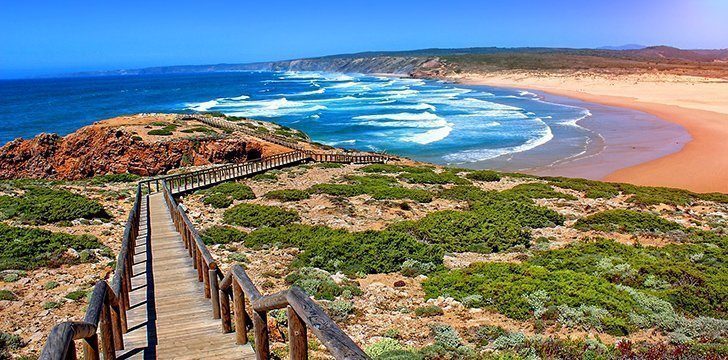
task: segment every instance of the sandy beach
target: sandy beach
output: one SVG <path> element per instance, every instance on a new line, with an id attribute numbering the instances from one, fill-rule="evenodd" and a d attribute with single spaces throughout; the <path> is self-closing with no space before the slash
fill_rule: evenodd
<path id="1" fill-rule="evenodd" d="M 728 192 L 728 80 L 672 75 L 599 75 L 526 73 L 504 72 L 489 74 L 463 74 L 451 79 L 464 83 L 535 90 L 604 105 L 628 108 L 654 115 L 666 121 L 682 126 L 692 139 L 678 151 L 659 158 L 617 170 L 602 178 L 607 181 L 624 182 L 636 184 L 682 188 L 698 192 Z M 651 140 L 651 134 L 640 134 L 647 142 Z M 636 146 L 633 155 L 637 155 L 640 150 Z M 632 156 L 626 152 L 624 156 Z"/>

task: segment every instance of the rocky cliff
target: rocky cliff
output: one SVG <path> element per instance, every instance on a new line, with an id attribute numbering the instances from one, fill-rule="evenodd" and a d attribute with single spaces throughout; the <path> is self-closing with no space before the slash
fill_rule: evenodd
<path id="1" fill-rule="evenodd" d="M 124 129 L 91 125 L 65 137 L 61 137 L 55 134 L 41 134 L 30 140 L 17 139 L 0 148 L 0 179 L 23 178 L 49 178 L 74 180 L 112 173 L 122 173 L 127 172 L 145 176 L 163 174 L 172 169 L 186 165 L 204 165 L 213 163 L 240 162 L 253 158 L 257 158 L 274 150 L 266 144 L 252 142 L 248 139 L 232 136 L 221 138 L 177 139 L 166 141 L 146 141 Z"/>

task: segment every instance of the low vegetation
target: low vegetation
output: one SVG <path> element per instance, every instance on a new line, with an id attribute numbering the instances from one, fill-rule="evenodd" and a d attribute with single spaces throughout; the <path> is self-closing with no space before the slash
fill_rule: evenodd
<path id="1" fill-rule="evenodd" d="M 307 191 L 295 189 L 285 189 L 281 190 L 276 190 L 270 191 L 264 195 L 266 198 L 271 199 L 279 200 L 284 202 L 288 202 L 304 200 L 310 198 L 310 193 Z"/>
<path id="2" fill-rule="evenodd" d="M 102 205 L 83 196 L 75 194 L 69 191 L 35 186 L 24 187 L 23 195 L 17 196 L 0 196 L 0 219 L 17 219 L 26 223 L 49 223 L 79 219 L 108 218 L 109 216 Z"/>
<path id="3" fill-rule="evenodd" d="M 11 269 L 33 269 L 43 266 L 51 266 L 71 262 L 78 262 L 82 259 L 63 255 L 69 248 L 79 252 L 86 249 L 106 249 L 95 237 L 88 235 L 72 235 L 35 228 L 15 227 L 0 223 L 0 270 Z"/>
<path id="4" fill-rule="evenodd" d="M 295 285 L 300 287 L 308 294 L 318 299 L 334 301 L 337 297 L 350 298 L 355 295 L 361 295 L 361 291 L 357 283 L 348 280 L 337 283 L 331 276 L 329 272 L 321 269 L 310 267 L 303 267 L 286 276 L 286 282 L 291 285 Z"/>
<path id="5" fill-rule="evenodd" d="M 495 182 L 501 180 L 501 175 L 497 172 L 489 170 L 480 170 L 476 171 L 469 172 L 466 176 L 467 178 L 472 180 L 488 182 Z"/>
<path id="6" fill-rule="evenodd" d="M 240 242 L 244 241 L 246 234 L 241 231 L 229 226 L 213 226 L 208 228 L 207 228 L 200 233 L 200 237 L 206 245 L 221 244 L 225 244 L 233 242 Z"/>
<path id="7" fill-rule="evenodd" d="M 530 228 L 548 227 L 563 224 L 564 218 L 555 211 L 536 205 L 529 199 L 515 199 L 492 192 L 478 193 L 469 211 L 456 211 L 450 210 L 431 213 L 419 220 L 396 223 L 390 226 L 390 230 L 401 232 L 412 235 L 421 242 L 440 245 L 447 251 L 471 251 L 487 253 L 506 250 L 517 245 L 530 246 L 531 235 Z M 462 192 L 453 192 L 453 197 L 461 196 Z M 461 187 L 460 189 L 470 192 L 470 188 Z"/>
<path id="8" fill-rule="evenodd" d="M 254 204 L 243 203 L 235 206 L 229 209 L 224 212 L 223 220 L 226 224 L 235 225 L 253 228 L 264 227 L 277 227 L 301 220 L 299 216 L 294 210 L 286 210 L 279 207 Z"/>
<path id="9" fill-rule="evenodd" d="M 360 195 L 367 194 L 378 200 L 409 199 L 419 202 L 424 203 L 432 201 L 432 194 L 426 190 L 405 188 L 398 184 L 397 179 L 392 177 L 379 175 L 371 175 L 367 176 L 349 176 L 345 179 L 350 182 L 347 184 L 318 184 L 311 187 L 309 191 L 313 193 L 322 193 L 337 196 L 350 197 Z"/>
<path id="10" fill-rule="evenodd" d="M 622 209 L 615 209 L 599 212 L 578 220 L 574 227 L 581 230 L 616 231 L 629 233 L 646 232 L 656 232 L 665 233 L 670 231 L 686 229 L 681 225 L 676 223 L 662 218 L 654 214 L 646 212 Z"/>
<path id="11" fill-rule="evenodd" d="M 227 208 L 232 205 L 234 200 L 243 200 L 254 199 L 255 195 L 250 187 L 244 184 L 235 182 L 229 182 L 220 184 L 208 189 L 198 191 L 198 193 L 203 194 L 202 202 L 215 208 Z"/>
<path id="12" fill-rule="evenodd" d="M 138 175 L 127 173 L 121 173 L 119 174 L 111 174 L 96 176 L 90 179 L 90 183 L 97 185 L 107 184 L 112 183 L 125 183 L 138 181 L 141 177 Z"/>

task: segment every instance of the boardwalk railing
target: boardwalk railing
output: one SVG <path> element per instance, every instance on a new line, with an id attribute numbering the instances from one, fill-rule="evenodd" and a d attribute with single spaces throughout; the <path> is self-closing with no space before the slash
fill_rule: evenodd
<path id="1" fill-rule="evenodd" d="M 225 119 L 221 117 L 217 117 L 200 114 L 181 114 L 177 117 L 182 120 L 189 119 L 193 119 L 211 126 L 241 132 L 247 135 L 254 137 L 292 149 L 297 150 L 303 150 L 303 147 L 296 142 L 290 140 L 284 137 L 272 134 L 262 133 L 247 127 Z"/>
<path id="2" fill-rule="evenodd" d="M 248 343 L 247 329 L 253 327 L 256 359 L 265 360 L 270 359 L 269 332 L 267 321 L 267 312 L 276 309 L 286 308 L 288 318 L 290 359 L 308 359 L 307 329 L 311 329 L 314 334 L 336 359 L 368 359 L 367 355 L 358 347 L 314 301 L 299 288 L 294 286 L 288 290 L 265 296 L 261 295 L 242 267 L 236 265 L 224 276 L 186 213 L 185 207 L 175 201 L 173 188 L 168 182 L 164 181 L 162 185 L 165 200 L 176 228 L 181 235 L 184 245 L 192 259 L 193 266 L 197 271 L 197 281 L 204 283 L 204 297 L 211 299 L 213 319 L 221 319 L 223 333 L 232 332 L 232 316 L 235 320 L 236 343 L 241 344 Z M 245 298 L 251 303 L 252 315 L 246 312 Z M 234 303 L 234 311 L 231 316 L 230 298 Z"/>
<path id="3" fill-rule="evenodd" d="M 58 324 L 51 330 L 39 359 L 48 360 L 76 359 L 76 348 L 73 340 L 83 340 L 84 359 L 99 359 L 102 351 L 105 359 L 115 359 L 115 351 L 124 349 L 123 334 L 127 331 L 126 312 L 129 308 L 129 294 L 131 287 L 131 282 L 134 251 L 139 230 L 141 211 L 141 201 L 148 201 L 146 197 L 142 197 L 141 184 L 138 184 L 134 204 L 129 214 L 123 236 L 121 249 L 118 255 L 113 279 L 110 284 L 103 280 L 95 283 L 83 321 L 69 321 Z M 101 338 L 101 350 L 99 348 L 99 334 Z"/>
<path id="4" fill-rule="evenodd" d="M 231 318 L 235 317 L 235 328 L 237 343 L 242 344 L 247 343 L 247 329 L 253 327 L 255 336 L 254 340 L 257 360 L 270 358 L 267 318 L 267 310 L 286 308 L 288 313 L 291 359 L 307 359 L 307 328 L 311 330 L 336 359 L 368 359 L 366 355 L 325 313 L 319 306 L 297 287 L 281 292 L 265 296 L 260 294 L 241 266 L 235 266 L 224 276 L 189 218 L 183 205 L 177 203 L 174 196 L 193 190 L 305 160 L 340 162 L 374 162 L 385 161 L 384 157 L 360 155 L 331 156 L 304 151 L 293 151 L 239 164 L 230 164 L 202 170 L 141 181 L 137 185 L 135 201 L 127 220 L 112 282 L 99 281 L 94 287 L 83 321 L 67 321 L 54 326 L 39 357 L 43 360 L 77 359 L 75 340 L 83 340 L 84 359 L 99 359 L 102 352 L 104 359 L 116 359 L 116 351 L 124 349 L 123 335 L 127 330 L 126 312 L 130 307 L 129 299 L 134 253 L 141 222 L 148 224 L 148 218 L 141 219 L 142 201 L 147 202 L 145 208 L 149 209 L 149 198 L 143 194 L 162 191 L 176 229 L 179 233 L 197 272 L 197 280 L 204 283 L 204 296 L 211 299 L 213 319 L 221 319 L 223 332 L 232 332 Z M 246 312 L 245 298 L 251 303 L 251 315 Z M 233 313 L 230 307 L 231 298 L 234 306 Z"/>

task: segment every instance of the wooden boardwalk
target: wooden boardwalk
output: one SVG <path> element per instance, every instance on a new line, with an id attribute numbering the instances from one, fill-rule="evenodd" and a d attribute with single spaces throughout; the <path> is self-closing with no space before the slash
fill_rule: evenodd
<path id="1" fill-rule="evenodd" d="M 237 345 L 234 333 L 222 334 L 220 320 L 213 319 L 211 301 L 205 298 L 203 284 L 197 281 L 197 273 L 179 234 L 175 229 L 162 193 L 149 194 L 149 209 L 143 201 L 140 221 L 141 225 L 134 261 L 130 309 L 127 313 L 129 331 L 124 336 L 125 350 L 116 353 L 118 358 L 173 359 L 201 359 L 205 358 L 228 359 L 254 359 L 255 355 L 250 345 Z M 148 227 L 145 220 L 148 215 Z"/>

